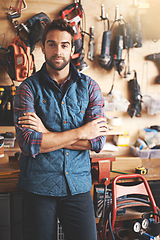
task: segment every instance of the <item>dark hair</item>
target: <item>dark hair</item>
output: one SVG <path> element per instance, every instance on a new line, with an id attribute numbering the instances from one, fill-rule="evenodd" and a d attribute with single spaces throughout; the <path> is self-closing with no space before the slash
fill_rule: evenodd
<path id="1" fill-rule="evenodd" d="M 49 31 L 54 30 L 66 31 L 70 34 L 72 38 L 71 43 L 73 48 L 74 40 L 74 31 L 71 25 L 66 21 L 62 19 L 56 19 L 58 20 L 54 20 L 46 25 L 43 32 L 42 39 L 42 44 L 45 45 L 45 43 L 46 37 Z"/>

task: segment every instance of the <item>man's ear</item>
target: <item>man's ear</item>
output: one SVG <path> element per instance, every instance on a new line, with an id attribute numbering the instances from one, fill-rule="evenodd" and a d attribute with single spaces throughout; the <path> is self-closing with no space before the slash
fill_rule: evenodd
<path id="1" fill-rule="evenodd" d="M 71 56 L 74 54 L 75 50 L 75 46 L 73 46 L 71 52 Z"/>

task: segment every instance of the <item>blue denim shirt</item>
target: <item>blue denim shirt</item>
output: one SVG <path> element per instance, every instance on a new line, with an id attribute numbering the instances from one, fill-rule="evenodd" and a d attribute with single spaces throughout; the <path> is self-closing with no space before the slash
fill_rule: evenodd
<path id="1" fill-rule="evenodd" d="M 103 109 L 103 98 L 101 92 L 97 83 L 87 76 L 81 73 L 78 73 L 74 66 L 71 64 L 71 80 L 64 94 L 48 74 L 44 64 L 41 70 L 21 83 L 21 84 L 18 88 L 15 99 L 14 115 L 17 138 L 22 151 L 20 162 L 20 169 L 19 186 L 28 191 L 43 195 L 58 196 L 65 196 L 69 194 L 77 194 L 86 192 L 91 189 L 91 171 L 89 151 L 87 150 L 81 150 L 59 149 L 58 150 L 45 153 L 40 153 L 42 133 L 27 129 L 21 128 L 18 124 L 18 117 L 23 115 L 24 112 L 35 112 L 41 119 L 46 128 L 50 131 L 60 132 L 80 127 L 87 122 L 99 117 L 104 116 Z M 99 152 L 102 148 L 105 141 L 105 137 L 99 137 L 99 138 L 91 140 L 92 150 Z"/>

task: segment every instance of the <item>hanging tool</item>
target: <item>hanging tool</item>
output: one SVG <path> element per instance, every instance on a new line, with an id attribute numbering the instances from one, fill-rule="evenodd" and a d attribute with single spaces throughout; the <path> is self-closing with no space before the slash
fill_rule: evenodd
<path id="1" fill-rule="evenodd" d="M 81 19 L 82 19 L 82 13 L 83 11 L 81 3 L 75 2 L 76 3 L 71 4 L 65 8 L 60 11 L 60 13 L 59 13 L 62 18 L 63 19 L 70 23 L 74 31 L 74 41 L 75 51 L 73 55 L 71 57 L 72 62 L 76 68 L 80 71 L 82 71 L 88 67 L 88 66 L 86 62 L 84 62 L 84 56 L 83 41 L 83 37 L 84 37 L 81 31 L 80 32 L 80 27 L 79 27 Z"/>
<path id="2" fill-rule="evenodd" d="M 90 27 L 90 35 L 89 33 L 90 39 L 89 44 L 88 59 L 90 59 L 92 61 L 96 60 L 95 59 L 95 48 L 94 33 L 94 26 Z"/>
<path id="3" fill-rule="evenodd" d="M 25 39 L 18 35 L 13 39 L 11 44 L 8 45 L 9 52 L 7 55 L 7 61 L 6 59 L 7 65 L 7 71 L 11 79 L 15 81 L 19 81 L 21 82 L 31 75 L 35 72 L 35 67 L 33 54 L 31 52 L 31 48 L 29 44 Z"/>
<path id="4" fill-rule="evenodd" d="M 124 59 L 122 59 L 122 53 L 124 42 L 123 34 L 122 31 L 122 27 L 124 23 L 124 21 L 122 16 L 121 14 L 119 18 L 119 9 L 118 5 L 116 5 L 115 14 L 115 20 L 111 28 L 112 30 L 115 23 L 118 23 L 118 27 L 116 28 L 115 33 L 113 39 L 112 49 L 112 53 L 114 57 L 114 67 L 117 72 L 118 70 L 119 75 L 123 76 L 122 75 L 122 71 L 124 70 Z"/>
<path id="5" fill-rule="evenodd" d="M 19 81 L 21 82 L 26 78 L 32 75 L 35 71 L 35 66 L 33 54 L 31 52 L 31 48 L 28 42 L 23 38 L 19 35 L 13 39 L 11 44 L 8 45 L 7 50 L 8 50 L 4 58 L 0 60 L 0 64 L 4 66 L 6 70 L 12 81 Z M 1 52 L 0 54 L 1 56 Z"/>
<path id="6" fill-rule="evenodd" d="M 154 54 L 147 55 L 145 58 L 145 60 L 148 60 L 153 61 L 157 66 L 159 70 L 160 57 L 160 53 L 152 53 Z M 156 77 L 155 82 L 156 83 L 160 84 L 160 74 Z"/>
<path id="7" fill-rule="evenodd" d="M 141 110 L 142 96 L 140 92 L 140 87 L 137 80 L 137 74 L 135 70 L 134 72 L 134 78 L 132 79 L 128 82 L 129 90 L 131 94 L 131 104 L 129 105 L 128 112 L 131 118 L 134 116 L 139 117 L 141 116 Z"/>
<path id="8" fill-rule="evenodd" d="M 113 65 L 112 64 L 112 58 L 110 54 L 111 35 L 110 27 L 109 24 L 109 20 L 107 15 L 105 15 L 105 9 L 103 4 L 102 3 L 101 10 L 101 18 L 104 23 L 104 30 L 102 38 L 101 55 L 99 55 L 98 60 L 99 63 L 101 67 L 107 70 L 109 70 L 111 69 Z M 108 30 L 106 30 L 106 29 L 106 22 L 107 20 Z"/>
<path id="9" fill-rule="evenodd" d="M 11 12 L 8 12 L 8 17 L 7 15 L 8 19 L 10 19 L 19 18 L 21 15 L 21 11 L 27 9 L 27 5 L 25 0 L 19 0 L 19 5 L 18 7 L 14 7 L 13 4 L 13 0 L 11 0 L 11 2 L 9 10 L 11 10 Z M 23 4 L 23 9 L 22 7 Z"/>
<path id="10" fill-rule="evenodd" d="M 130 67 L 129 51 L 133 46 L 133 29 L 131 24 L 129 23 L 124 22 L 124 23 L 120 25 L 120 30 L 123 37 L 123 49 L 126 49 L 127 53 L 127 56 L 126 57 L 128 61 L 126 65 L 125 63 L 125 68 L 124 77 L 127 77 L 128 74 L 131 74 Z"/>
<path id="11" fill-rule="evenodd" d="M 23 29 L 27 32 L 28 36 L 27 35 L 27 40 L 30 45 L 31 49 L 31 53 L 34 49 L 35 45 L 42 37 L 43 32 L 45 25 L 52 21 L 50 19 L 44 12 L 40 12 L 40 13 L 34 15 L 25 22 L 20 24 L 19 31 L 23 30 Z"/>

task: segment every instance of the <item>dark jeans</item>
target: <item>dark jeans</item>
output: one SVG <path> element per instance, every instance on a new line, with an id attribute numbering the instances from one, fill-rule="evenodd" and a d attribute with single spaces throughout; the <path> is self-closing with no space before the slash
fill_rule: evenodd
<path id="1" fill-rule="evenodd" d="M 56 221 L 57 217 L 59 218 L 62 226 L 65 237 L 65 240 L 96 240 L 97 236 L 93 204 L 90 192 L 85 193 L 72 196 L 62 197 L 40 196 L 42 195 L 33 194 L 28 192 L 24 192 L 24 204 L 25 214 L 27 221 L 25 235 L 27 234 L 27 240 L 56 240 Z"/>

